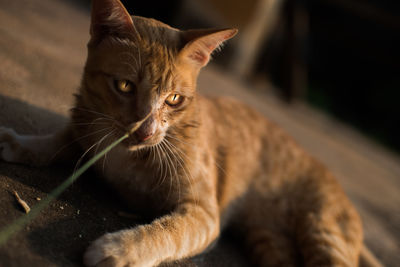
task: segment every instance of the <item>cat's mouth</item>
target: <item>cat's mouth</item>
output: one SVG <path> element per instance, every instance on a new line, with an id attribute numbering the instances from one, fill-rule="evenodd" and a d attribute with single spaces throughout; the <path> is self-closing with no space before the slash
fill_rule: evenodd
<path id="1" fill-rule="evenodd" d="M 147 147 L 151 147 L 156 145 L 162 141 L 163 137 L 159 135 L 154 135 L 149 138 L 142 140 L 138 139 L 136 136 L 132 135 L 131 135 L 121 143 L 130 151 L 134 151 L 142 149 Z"/>
<path id="2" fill-rule="evenodd" d="M 128 150 L 133 151 L 147 147 L 154 146 L 161 142 L 163 138 L 162 130 L 159 130 L 158 124 L 153 112 L 149 112 L 147 116 L 146 116 L 141 120 L 131 124 L 129 127 L 129 137 L 124 140 L 123 144 L 128 147 Z"/>

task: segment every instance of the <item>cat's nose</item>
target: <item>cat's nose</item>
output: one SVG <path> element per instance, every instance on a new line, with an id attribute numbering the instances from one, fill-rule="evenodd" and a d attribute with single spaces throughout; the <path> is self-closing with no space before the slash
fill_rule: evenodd
<path id="1" fill-rule="evenodd" d="M 140 141 L 142 142 L 147 140 L 152 137 L 155 133 L 156 131 L 156 122 L 153 117 L 154 116 L 150 116 L 135 132 L 136 138 Z"/>
<path id="2" fill-rule="evenodd" d="M 139 141 L 145 141 L 152 137 L 154 133 L 142 131 L 140 131 L 140 128 L 136 133 L 136 135 Z"/>

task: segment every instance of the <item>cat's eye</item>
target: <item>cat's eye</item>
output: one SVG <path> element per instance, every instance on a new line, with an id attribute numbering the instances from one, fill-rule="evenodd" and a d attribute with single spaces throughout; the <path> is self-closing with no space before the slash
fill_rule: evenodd
<path id="1" fill-rule="evenodd" d="M 166 98 L 165 102 L 170 106 L 176 106 L 183 102 L 183 97 L 181 95 L 177 94 L 171 94 Z"/>
<path id="2" fill-rule="evenodd" d="M 131 82 L 127 80 L 114 80 L 114 85 L 116 89 L 117 90 L 124 93 L 132 93 L 134 91 L 135 85 Z"/>

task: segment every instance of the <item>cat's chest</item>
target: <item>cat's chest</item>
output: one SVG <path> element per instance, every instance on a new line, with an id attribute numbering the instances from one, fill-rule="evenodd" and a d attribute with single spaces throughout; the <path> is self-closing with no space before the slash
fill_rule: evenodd
<path id="1" fill-rule="evenodd" d="M 171 197 L 167 197 L 165 186 L 170 184 L 168 183 L 162 183 L 158 168 L 153 167 L 143 163 L 135 161 L 129 153 L 118 147 L 109 153 L 102 163 L 100 160 L 96 167 L 97 171 L 103 175 L 105 179 L 131 207 L 140 211 L 148 211 L 149 209 L 156 213 L 166 210 L 173 206 L 172 199 Z M 170 187 L 168 190 L 172 190 Z"/>

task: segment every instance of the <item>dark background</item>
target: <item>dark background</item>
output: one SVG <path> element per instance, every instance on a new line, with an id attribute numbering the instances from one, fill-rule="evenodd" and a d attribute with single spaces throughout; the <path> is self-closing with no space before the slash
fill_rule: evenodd
<path id="1" fill-rule="evenodd" d="M 293 1 L 284 1 L 278 21 L 257 59 L 256 63 L 252 70 L 252 76 L 266 77 L 276 85 L 278 94 L 289 104 L 300 99 L 357 128 L 364 134 L 387 146 L 391 150 L 400 152 L 400 70 L 399 48 L 400 44 L 400 2 L 384 0 L 346 1 L 342 0 L 334 1 Z M 179 21 L 181 0 L 152 2 L 148 1 L 122 1 L 133 14 L 155 18 L 179 28 L 187 28 L 189 23 L 183 25 Z M 195 27 L 209 27 L 206 17 L 203 21 L 197 17 L 189 25 Z M 305 26 L 297 27 L 306 20 Z M 227 9 L 240 7 L 226 6 Z"/>

